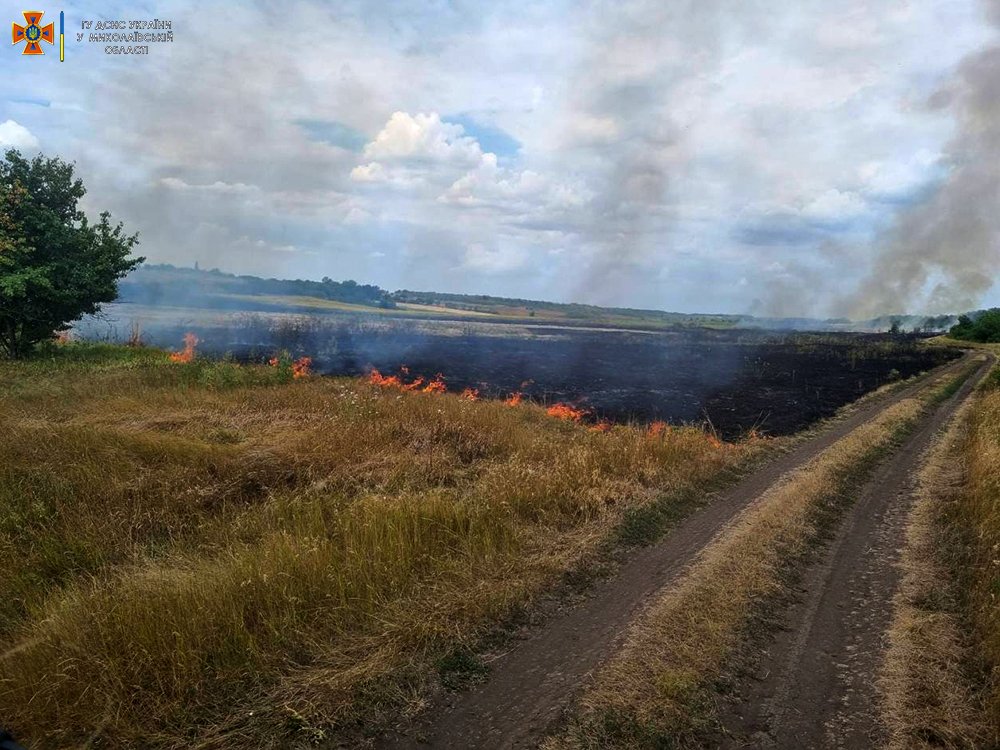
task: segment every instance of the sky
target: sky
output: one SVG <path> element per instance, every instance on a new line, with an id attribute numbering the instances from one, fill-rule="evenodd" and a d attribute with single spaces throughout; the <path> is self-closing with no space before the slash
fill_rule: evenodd
<path id="1" fill-rule="evenodd" d="M 30 57 L 11 44 L 0 56 L 0 146 L 72 160 L 88 189 L 83 206 L 91 215 L 106 210 L 140 236 L 140 251 L 148 260 L 275 277 L 353 279 L 391 289 L 431 290 L 695 312 L 858 317 L 883 313 L 942 313 L 1000 304 L 1000 104 L 1000 0 L 855 1 L 627 0 L 589 2 L 336 0 L 329 2 L 209 2 L 77 3 L 46 7 L 43 24 L 66 15 L 66 61 L 58 61 L 58 44 Z M 83 21 L 171 20 L 174 42 L 151 44 L 148 56 L 107 55 L 103 43 L 76 40 Z M 22 7 L 4 0 L 5 19 L 20 22 Z"/>

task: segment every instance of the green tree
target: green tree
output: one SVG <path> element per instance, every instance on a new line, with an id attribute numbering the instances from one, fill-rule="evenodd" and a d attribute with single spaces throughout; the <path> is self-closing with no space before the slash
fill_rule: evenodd
<path id="1" fill-rule="evenodd" d="M 992 308 L 992 309 L 980 311 L 966 315 L 959 316 L 958 323 L 950 329 L 949 334 L 952 338 L 971 341 L 982 342 L 1000 343 L 1000 308 Z"/>
<path id="2" fill-rule="evenodd" d="M 974 340 L 978 341 L 995 343 L 1000 342 L 1000 309 L 994 308 L 984 312 L 976 319 L 974 327 Z"/>
<path id="3" fill-rule="evenodd" d="M 138 241 L 138 235 L 126 235 L 121 224 L 112 224 L 110 214 L 102 213 L 97 223 L 91 223 L 77 205 L 85 192 L 82 181 L 73 177 L 73 165 L 56 158 L 37 157 L 28 160 L 15 150 L 8 150 L 0 162 L 0 351 L 13 358 L 25 355 L 36 343 L 50 338 L 83 315 L 97 312 L 101 303 L 113 301 L 117 296 L 117 282 L 145 259 L 130 256 Z"/>
<path id="4" fill-rule="evenodd" d="M 969 338 L 972 334 L 974 325 L 969 315 L 964 314 L 959 316 L 956 324 L 949 330 L 949 334 L 952 338 L 963 339 Z"/>

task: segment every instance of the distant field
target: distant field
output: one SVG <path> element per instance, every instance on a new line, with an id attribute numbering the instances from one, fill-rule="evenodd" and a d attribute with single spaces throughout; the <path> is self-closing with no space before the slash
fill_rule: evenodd
<path id="1" fill-rule="evenodd" d="M 410 311 L 453 315 L 457 314 L 465 316 L 476 317 L 491 317 L 493 313 L 471 310 L 459 310 L 437 305 L 410 303 L 398 303 L 398 308 Z"/>
<path id="2" fill-rule="evenodd" d="M 744 318 L 734 315 L 692 315 L 640 309 L 608 308 L 591 305 L 502 298 L 494 296 L 402 291 L 390 293 L 375 286 L 348 281 L 272 279 L 164 265 L 145 265 L 133 272 L 120 284 L 121 302 L 128 304 L 153 308 L 166 306 L 231 312 L 343 314 L 388 317 L 462 320 L 479 318 L 505 322 L 532 322 L 584 327 L 588 326 L 634 328 L 657 330 L 694 326 L 726 328 L 739 324 Z"/>
<path id="3" fill-rule="evenodd" d="M 402 303 L 393 308 L 381 308 L 314 297 L 289 295 L 256 295 L 224 294 L 217 297 L 246 305 L 246 310 L 252 310 L 262 304 L 295 311 L 303 309 L 323 311 L 345 312 L 385 316 L 406 316 L 413 313 L 453 317 L 495 317 L 492 313 L 467 310 L 458 310 L 440 306 Z"/>
<path id="4" fill-rule="evenodd" d="M 736 319 L 723 316 L 696 316 L 672 315 L 653 311 L 626 315 L 609 308 L 587 308 L 582 312 L 571 314 L 559 309 L 516 306 L 497 303 L 470 305 L 396 302 L 394 307 L 382 308 L 308 296 L 259 294 L 216 294 L 202 301 L 206 307 L 251 311 L 338 313 L 358 314 L 394 318 L 467 319 L 493 320 L 497 322 L 562 325 L 573 327 L 585 327 L 589 326 L 659 330 L 699 326 L 724 329 L 734 327 Z"/>
<path id="5" fill-rule="evenodd" d="M 259 304 L 286 307 L 290 309 L 303 308 L 320 310 L 345 311 L 359 313 L 377 314 L 382 311 L 370 306 L 308 296 L 221 294 L 218 298 L 244 303 L 249 311 Z"/>

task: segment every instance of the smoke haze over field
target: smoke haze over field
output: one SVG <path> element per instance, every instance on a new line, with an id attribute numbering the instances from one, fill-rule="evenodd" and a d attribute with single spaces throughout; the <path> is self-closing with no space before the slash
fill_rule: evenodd
<path id="1" fill-rule="evenodd" d="M 949 171 L 941 186 L 926 200 L 902 212 L 892 229 L 875 243 L 876 257 L 872 270 L 846 304 L 844 312 L 861 317 L 880 313 L 903 311 L 916 305 L 932 314 L 974 308 L 995 283 L 1000 263 L 1000 82 L 1000 45 L 995 44 L 963 60 L 955 78 L 934 94 L 927 106 L 953 111 L 957 122 L 957 132 L 945 148 L 944 159 Z M 989 18 L 1000 25 L 1000 0 L 991 0 L 987 5 Z"/>
<path id="2" fill-rule="evenodd" d="M 142 236 L 140 252 L 155 261 L 267 276 L 350 279 L 384 286 L 665 309 L 787 316 L 951 311 L 1000 303 L 997 279 L 1000 14 L 998 0 L 765 4 L 730 0 L 450 3 L 413 4 L 389 0 L 215 3 L 169 0 L 145 3 L 85 2 L 67 5 L 67 57 L 23 58 L 13 49 L 0 56 L 0 144 L 75 160 L 88 188 L 87 211 L 109 210 Z M 141 57 L 104 55 L 102 45 L 75 42 L 81 20 L 139 18 L 171 19 L 176 40 Z"/>

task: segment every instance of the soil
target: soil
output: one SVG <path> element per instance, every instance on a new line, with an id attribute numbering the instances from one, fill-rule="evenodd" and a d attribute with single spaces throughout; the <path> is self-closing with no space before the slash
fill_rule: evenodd
<path id="1" fill-rule="evenodd" d="M 766 748 L 770 749 L 829 748 L 860 750 L 881 746 L 885 733 L 879 717 L 878 673 L 887 647 L 886 634 L 892 618 L 892 600 L 899 583 L 898 557 L 904 542 L 908 513 L 913 503 L 915 475 L 929 446 L 977 382 L 990 370 L 988 361 L 948 400 L 937 409 L 876 472 L 862 490 L 825 551 L 800 579 L 796 601 L 781 615 L 779 631 L 764 646 L 754 677 L 742 685 L 737 698 L 725 711 L 725 726 L 729 736 L 716 745 L 728 748 Z"/>
<path id="2" fill-rule="evenodd" d="M 659 590 L 668 584 L 746 507 L 786 473 L 797 468 L 891 404 L 913 394 L 927 382 L 925 378 L 887 395 L 861 404 L 837 421 L 805 440 L 691 515 L 661 541 L 634 554 L 613 576 L 597 584 L 589 598 L 553 617 L 502 654 L 493 655 L 489 680 L 463 694 L 443 694 L 414 722 L 380 739 L 379 746 L 389 748 L 427 747 L 444 748 L 533 748 L 561 720 L 592 674 L 619 646 L 627 626 Z M 830 639 L 833 644 L 853 645 L 835 623 L 841 619 L 839 612 L 828 612 L 831 630 L 816 635 Z M 895 490 L 904 474 L 893 468 L 879 480 L 878 488 Z M 841 547 L 848 562 L 851 554 L 861 554 L 865 548 L 856 546 L 845 531 Z M 926 440 L 944 417 L 936 416 L 913 440 Z M 880 517 L 863 515 L 855 521 L 861 529 L 880 522 Z M 885 582 L 871 575 L 858 581 L 878 588 Z M 916 461 L 920 443 L 910 442 L 918 447 L 900 452 Z M 859 585 L 856 596 L 875 596 Z M 880 627 L 878 622 L 859 622 L 859 627 Z M 910 459 L 903 459 L 902 469 L 910 468 Z M 956 371 L 962 363 L 954 363 L 947 369 Z M 955 398 L 962 398 L 968 391 L 968 385 Z M 833 597 L 833 606 L 846 599 Z M 859 614 L 868 607 L 856 604 Z M 811 747 L 807 742 L 793 747 Z M 831 688 L 825 683 L 818 691 Z"/>

